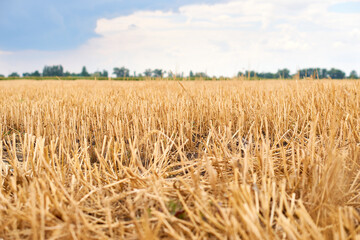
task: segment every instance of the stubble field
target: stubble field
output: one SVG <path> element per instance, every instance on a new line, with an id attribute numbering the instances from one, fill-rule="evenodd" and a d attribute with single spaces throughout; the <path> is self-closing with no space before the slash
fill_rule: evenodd
<path id="1" fill-rule="evenodd" d="M 122 82 L 100 81 L 5 81 L 0 84 L 0 238 L 7 239 L 266 239 L 360 239 L 360 81 L 283 81 L 272 81 L 181 82 L 167 81 Z"/>

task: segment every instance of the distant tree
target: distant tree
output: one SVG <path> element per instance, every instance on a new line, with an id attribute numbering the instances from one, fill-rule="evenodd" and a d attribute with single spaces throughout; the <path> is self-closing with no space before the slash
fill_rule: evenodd
<path id="1" fill-rule="evenodd" d="M 140 78 L 143 77 L 143 76 L 140 72 L 137 76 Z"/>
<path id="2" fill-rule="evenodd" d="M 278 70 L 277 74 L 276 74 L 278 78 L 283 78 L 285 79 L 290 78 L 290 70 L 289 70 L 285 68 L 286 69 Z"/>
<path id="3" fill-rule="evenodd" d="M 351 72 L 349 76 L 350 79 L 358 79 L 358 75 L 356 71 L 354 70 L 352 71 Z"/>
<path id="4" fill-rule="evenodd" d="M 7 77 L 20 77 L 18 73 L 16 72 L 14 72 L 12 73 Z"/>
<path id="5" fill-rule="evenodd" d="M 96 77 L 108 77 L 108 72 L 105 70 L 102 71 L 104 72 L 98 71 L 97 71 L 92 74 L 91 75 L 91 76 Z"/>
<path id="6" fill-rule="evenodd" d="M 260 78 L 267 79 L 271 79 L 278 78 L 279 74 L 279 73 L 274 74 L 274 73 L 267 72 L 263 72 L 261 73 L 257 73 L 257 76 Z"/>
<path id="7" fill-rule="evenodd" d="M 344 79 L 346 74 L 342 71 L 338 69 L 333 68 L 328 71 L 328 75 L 333 79 Z"/>
<path id="8" fill-rule="evenodd" d="M 249 71 L 251 72 L 247 71 L 245 73 L 246 78 L 247 77 L 255 77 L 256 72 L 254 71 Z"/>
<path id="9" fill-rule="evenodd" d="M 269 73 L 265 73 L 264 76 L 264 77 L 268 79 L 272 79 L 276 78 L 276 74 L 275 74 L 268 72 Z"/>
<path id="10" fill-rule="evenodd" d="M 41 75 L 46 76 L 63 76 L 64 74 L 62 65 L 55 65 L 53 66 L 45 66 L 43 70 L 43 74 Z"/>
<path id="11" fill-rule="evenodd" d="M 299 71 L 299 76 L 300 78 L 304 78 L 307 77 L 308 72 L 307 71 L 306 69 L 302 69 L 300 70 Z"/>
<path id="12" fill-rule="evenodd" d="M 189 77 L 192 78 L 194 77 L 194 75 L 193 71 L 190 70 Z"/>
<path id="13" fill-rule="evenodd" d="M 0 77 L 3 78 L 5 76 L 1 74 L 0 73 Z"/>
<path id="14" fill-rule="evenodd" d="M 308 69 L 303 69 L 299 70 L 299 77 L 302 78 L 309 78 L 307 77 L 316 78 L 326 78 L 327 76 L 327 71 L 326 69 L 314 68 L 306 68 Z"/>
<path id="15" fill-rule="evenodd" d="M 108 77 L 108 71 L 104 70 L 103 71 L 101 75 L 103 77 Z"/>
<path id="16" fill-rule="evenodd" d="M 321 79 L 326 78 L 328 77 L 328 73 L 327 69 L 321 69 L 321 72 L 319 74 L 321 75 L 319 76 Z"/>
<path id="17" fill-rule="evenodd" d="M 244 73 L 240 71 L 237 73 L 238 78 L 239 77 L 244 76 Z"/>
<path id="18" fill-rule="evenodd" d="M 97 77 L 108 77 L 108 72 L 105 70 L 102 71 L 104 72 L 98 71 L 94 72 L 92 75 L 92 76 Z"/>
<path id="19" fill-rule="evenodd" d="M 151 77 L 152 75 L 152 70 L 150 69 L 146 69 L 144 73 L 145 76 L 147 77 Z"/>
<path id="20" fill-rule="evenodd" d="M 40 77 L 41 75 L 39 71 L 37 70 L 31 74 L 33 77 Z"/>
<path id="21" fill-rule="evenodd" d="M 85 77 L 89 77 L 90 75 L 87 70 L 85 66 L 83 66 L 82 71 L 81 70 L 80 76 Z"/>
<path id="22" fill-rule="evenodd" d="M 156 69 L 152 71 L 154 77 L 162 77 L 164 73 L 167 73 L 165 72 L 161 69 Z"/>
<path id="23" fill-rule="evenodd" d="M 199 72 L 195 74 L 195 78 L 196 77 L 208 78 L 208 75 L 206 73 L 202 72 Z"/>
<path id="24" fill-rule="evenodd" d="M 35 72 L 31 73 L 23 73 L 23 77 L 39 77 L 42 75 L 39 73 L 40 72 L 36 70 Z"/>
<path id="25" fill-rule="evenodd" d="M 101 77 L 102 73 L 99 71 L 97 71 L 93 73 L 92 76 L 95 77 Z"/>
<path id="26" fill-rule="evenodd" d="M 117 75 L 115 76 L 119 78 L 122 77 L 129 77 L 129 71 L 130 73 L 129 69 L 128 69 L 124 67 L 118 68 L 117 67 L 113 69 L 113 74 Z"/>
<path id="27" fill-rule="evenodd" d="M 302 69 L 298 71 L 300 79 L 301 78 L 305 78 L 309 77 L 323 79 L 328 77 L 329 75 L 329 71 L 327 69 L 313 68 L 308 68 L 306 69 Z"/>

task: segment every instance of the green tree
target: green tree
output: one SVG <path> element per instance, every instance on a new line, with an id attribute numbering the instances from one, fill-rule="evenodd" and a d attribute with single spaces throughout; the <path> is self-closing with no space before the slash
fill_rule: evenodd
<path id="1" fill-rule="evenodd" d="M 89 77 L 90 75 L 87 70 L 85 66 L 83 66 L 82 71 L 81 70 L 80 76 L 85 77 Z"/>
<path id="2" fill-rule="evenodd" d="M 303 69 L 299 70 L 299 77 L 302 78 L 310 77 L 322 79 L 327 78 L 329 75 L 329 71 L 327 69 L 313 68 L 306 68 L 308 69 Z"/>
<path id="3" fill-rule="evenodd" d="M 167 73 L 161 69 L 156 69 L 152 71 L 154 77 L 162 77 L 164 73 Z"/>
<path id="4" fill-rule="evenodd" d="M 190 70 L 189 77 L 192 78 L 194 77 L 194 74 L 192 70 Z"/>
<path id="5" fill-rule="evenodd" d="M 93 73 L 92 76 L 97 77 L 101 77 L 102 73 L 99 71 L 97 71 Z"/>
<path id="6" fill-rule="evenodd" d="M 277 74 L 276 74 L 278 78 L 283 78 L 285 79 L 290 78 L 290 70 L 289 70 L 285 68 L 286 69 L 278 70 Z"/>
<path id="7" fill-rule="evenodd" d="M 358 79 L 358 75 L 356 71 L 354 70 L 352 71 L 351 72 L 349 76 L 350 79 Z"/>
<path id="8" fill-rule="evenodd" d="M 31 74 L 33 77 L 40 77 L 41 75 L 39 71 L 37 70 Z"/>
<path id="9" fill-rule="evenodd" d="M 327 69 L 321 69 L 321 74 L 319 73 L 320 76 L 318 76 L 322 79 L 327 78 L 328 77 L 328 73 Z"/>
<path id="10" fill-rule="evenodd" d="M 238 78 L 239 77 L 244 76 L 244 73 L 240 71 L 237 73 Z"/>
<path id="11" fill-rule="evenodd" d="M 46 76 L 63 76 L 64 74 L 64 73 L 62 65 L 56 65 L 52 66 L 45 66 L 43 70 L 43 74 L 41 75 Z"/>
<path id="12" fill-rule="evenodd" d="M 246 70 L 245 75 L 246 77 L 250 76 L 251 77 L 255 77 L 256 72 L 254 71 L 249 71 L 251 72 L 247 71 Z"/>
<path id="13" fill-rule="evenodd" d="M 208 75 L 206 73 L 202 72 L 199 72 L 195 74 L 195 77 L 208 78 Z"/>
<path id="14" fill-rule="evenodd" d="M 319 78 L 321 78 L 320 75 L 321 77 L 321 72 L 320 68 L 308 68 L 306 69 L 301 69 L 299 72 L 299 77 L 302 78 L 312 77 L 317 78 L 319 74 Z"/>
<path id="15" fill-rule="evenodd" d="M 12 73 L 7 77 L 20 77 L 18 73 L 16 72 L 14 72 Z"/>
<path id="16" fill-rule="evenodd" d="M 152 75 L 152 70 L 150 69 L 146 69 L 144 73 L 145 76 L 147 77 L 151 77 Z"/>
<path id="17" fill-rule="evenodd" d="M 108 77 L 108 71 L 104 70 L 103 71 L 101 75 L 103 77 Z"/>
<path id="18" fill-rule="evenodd" d="M 168 71 L 168 78 L 174 78 L 175 76 L 175 75 L 172 71 Z"/>
<path id="19" fill-rule="evenodd" d="M 129 69 L 128 69 L 124 67 L 118 68 L 117 67 L 113 69 L 113 74 L 117 75 L 115 76 L 119 78 L 122 77 L 129 77 L 129 71 L 130 73 Z"/>
<path id="20" fill-rule="evenodd" d="M 257 75 L 259 78 L 268 79 L 273 79 L 278 77 L 278 73 L 276 74 L 269 72 L 264 72 L 260 73 L 257 73 Z"/>
<path id="21" fill-rule="evenodd" d="M 105 70 L 102 71 L 104 72 L 98 71 L 94 72 L 92 75 L 92 76 L 99 77 L 108 77 L 108 72 Z"/>
<path id="22" fill-rule="evenodd" d="M 333 79 L 344 79 L 346 74 L 344 74 L 346 73 L 338 69 L 333 68 L 328 71 L 328 75 Z"/>
<path id="23" fill-rule="evenodd" d="M 40 72 L 36 70 L 35 72 L 31 73 L 23 73 L 23 77 L 39 77 L 42 75 L 39 73 Z"/>
<path id="24" fill-rule="evenodd" d="M 5 76 L 1 74 L 0 73 L 0 77 L 3 78 Z"/>

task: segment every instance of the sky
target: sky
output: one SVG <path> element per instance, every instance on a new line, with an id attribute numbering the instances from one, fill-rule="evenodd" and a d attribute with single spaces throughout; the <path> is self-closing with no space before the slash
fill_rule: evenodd
<path id="1" fill-rule="evenodd" d="M 73 72 L 80 72 L 83 65 L 91 72 L 106 70 L 112 72 L 113 67 L 127 67 L 132 72 L 142 73 L 147 68 L 158 68 L 187 75 L 190 70 L 194 72 L 205 72 L 211 76 L 234 76 L 239 71 L 254 70 L 260 72 L 275 72 L 279 69 L 288 68 L 293 73 L 298 69 L 310 67 L 339 68 L 347 72 L 355 70 L 360 74 L 360 1 L 328 0 L 156 0 L 149 1 L 139 0 L 0 0 L 0 74 L 7 75 L 15 71 L 19 73 L 41 71 L 45 65 L 63 65 L 64 69 Z"/>

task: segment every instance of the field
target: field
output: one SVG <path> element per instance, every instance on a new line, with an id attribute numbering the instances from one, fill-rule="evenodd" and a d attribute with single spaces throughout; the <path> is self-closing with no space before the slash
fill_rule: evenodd
<path id="1" fill-rule="evenodd" d="M 347 80 L 259 81 L 200 81 L 184 82 L 162 81 L 124 82 L 100 81 L 19 81 L 0 81 L 0 238 L 7 239 L 257 239 L 360 239 L 360 82 Z"/>

